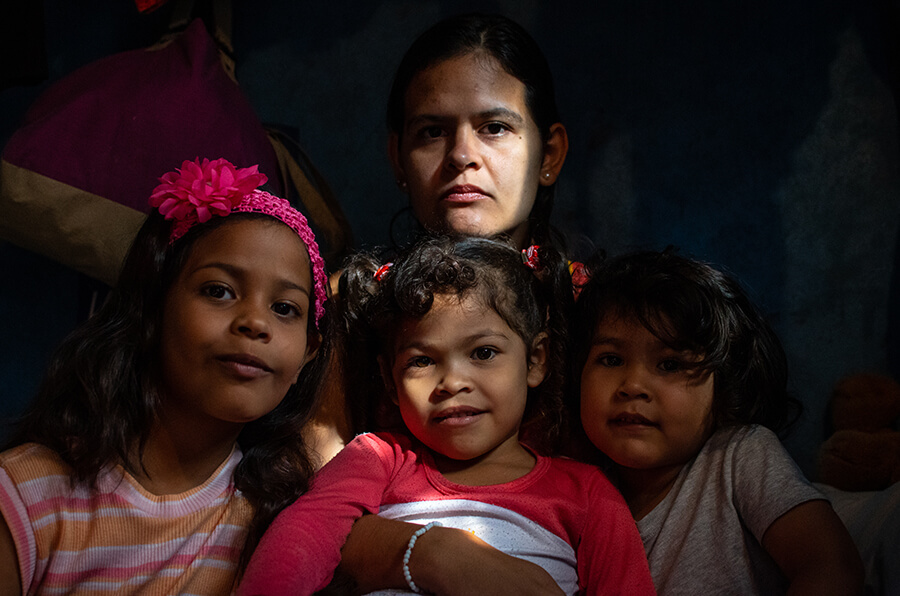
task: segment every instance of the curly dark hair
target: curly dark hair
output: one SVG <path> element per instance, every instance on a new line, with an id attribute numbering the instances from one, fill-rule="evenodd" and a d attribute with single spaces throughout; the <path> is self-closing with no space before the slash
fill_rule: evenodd
<path id="1" fill-rule="evenodd" d="M 716 428 L 735 424 L 761 424 L 778 433 L 785 433 L 800 415 L 802 405 L 787 392 L 788 369 L 785 352 L 775 332 L 736 280 L 708 264 L 677 254 L 672 248 L 662 252 L 641 252 L 608 259 L 599 254 L 586 264 L 590 279 L 582 289 L 577 302 L 573 339 L 574 347 L 573 378 L 580 379 L 594 334 L 605 316 L 637 321 L 670 348 L 691 351 L 702 358 L 696 365 L 698 373 L 714 372 L 713 420 Z M 578 404 L 576 392 L 571 400 Z"/>
<path id="2" fill-rule="evenodd" d="M 196 225 L 174 244 L 169 243 L 170 222 L 154 211 L 141 227 L 126 258 L 118 283 L 98 312 L 71 333 L 55 352 L 38 393 L 16 428 L 9 447 L 28 442 L 40 443 L 57 452 L 72 469 L 72 481 L 94 486 L 99 473 L 108 466 L 120 464 L 130 471 L 142 467 L 143 451 L 154 421 L 161 394 L 159 349 L 164 300 L 197 240 L 223 225 L 246 219 L 276 220 L 264 214 L 236 213 Z M 300 431 L 317 407 L 314 397 L 320 364 L 314 359 L 275 410 L 245 426 L 237 439 L 244 456 L 235 470 L 234 483 L 255 508 L 240 565 L 242 570 L 261 535 L 278 512 L 305 491 L 315 470 Z M 310 316 L 309 334 L 317 334 L 314 317 Z"/>
<path id="3" fill-rule="evenodd" d="M 468 236 L 433 236 L 422 239 L 395 258 L 389 272 L 377 281 L 373 275 L 383 263 L 373 255 L 359 254 L 351 259 L 343 274 L 339 291 L 341 308 L 335 328 L 340 328 L 344 336 L 345 354 L 353 363 L 347 381 L 347 398 L 356 431 L 375 430 L 396 424 L 397 418 L 385 418 L 385 412 L 395 412 L 387 399 L 385 383 L 377 363 L 378 355 L 390 361 L 396 331 L 404 318 L 420 318 L 430 311 L 436 295 L 475 297 L 498 314 L 529 348 L 540 332 L 548 333 L 548 376 L 538 387 L 530 390 L 521 432 L 522 439 L 539 451 L 549 453 L 555 451 L 563 424 L 565 365 L 568 348 L 567 320 L 572 300 L 571 284 L 565 262 L 555 249 L 546 246 L 538 249 L 541 266 L 537 273 L 523 264 L 521 252 L 504 241 Z"/>

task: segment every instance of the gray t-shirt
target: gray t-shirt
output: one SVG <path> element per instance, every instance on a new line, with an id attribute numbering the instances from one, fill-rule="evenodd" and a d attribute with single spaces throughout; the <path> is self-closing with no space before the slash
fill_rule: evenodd
<path id="1" fill-rule="evenodd" d="M 786 579 L 761 545 L 762 537 L 772 522 L 796 506 L 811 500 L 824 499 L 823 495 L 810 484 L 787 453 L 774 433 L 762 426 L 740 426 L 719 430 L 710 438 L 695 459 L 683 468 L 666 498 L 637 524 L 647 553 L 653 579 L 659 595 L 780 594 L 786 590 Z"/>

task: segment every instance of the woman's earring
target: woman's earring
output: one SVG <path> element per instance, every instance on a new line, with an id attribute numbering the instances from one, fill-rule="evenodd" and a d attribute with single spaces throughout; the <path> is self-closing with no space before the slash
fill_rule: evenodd
<path id="1" fill-rule="evenodd" d="M 405 192 L 407 189 L 407 183 L 398 179 L 396 182 L 398 186 L 401 190 Z"/>

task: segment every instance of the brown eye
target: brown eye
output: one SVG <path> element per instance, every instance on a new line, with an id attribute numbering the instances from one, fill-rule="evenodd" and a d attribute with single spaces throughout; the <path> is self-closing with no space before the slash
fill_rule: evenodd
<path id="1" fill-rule="evenodd" d="M 597 360 L 600 365 L 607 367 L 615 367 L 623 365 L 623 359 L 618 356 L 614 355 L 607 354 L 602 356 Z"/>
<path id="2" fill-rule="evenodd" d="M 473 356 L 478 360 L 490 360 L 497 354 L 497 350 L 493 348 L 489 347 L 478 347 L 473 352 Z"/>
<path id="3" fill-rule="evenodd" d="M 491 122 L 483 127 L 483 131 L 491 135 L 498 135 L 508 130 L 506 126 L 501 123 L 497 122 Z"/>
<path id="4" fill-rule="evenodd" d="M 428 366 L 433 362 L 430 358 L 426 356 L 418 356 L 410 360 L 409 367 L 419 368 L 423 368 Z"/>
<path id="5" fill-rule="evenodd" d="M 444 136 L 444 131 L 438 126 L 428 126 L 419 130 L 417 136 L 423 139 L 428 140 L 436 139 Z"/>
<path id="6" fill-rule="evenodd" d="M 231 299 L 235 296 L 228 287 L 220 284 L 211 284 L 203 287 L 201 291 L 204 295 L 217 300 Z"/>
<path id="7" fill-rule="evenodd" d="M 272 308 L 273 312 L 281 316 L 300 316 L 301 312 L 299 308 L 292 304 L 284 302 L 280 302 L 273 305 Z"/>
<path id="8" fill-rule="evenodd" d="M 675 372 L 685 369 L 681 361 L 674 359 L 668 359 L 661 362 L 660 361 L 659 368 L 665 372 Z"/>

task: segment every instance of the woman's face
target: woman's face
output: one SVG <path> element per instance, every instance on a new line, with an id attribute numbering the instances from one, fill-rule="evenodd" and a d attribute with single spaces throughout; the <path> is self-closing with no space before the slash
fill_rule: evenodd
<path id="1" fill-rule="evenodd" d="M 519 246 L 528 242 L 528 219 L 540 184 L 548 185 L 554 183 L 565 155 L 565 130 L 560 123 L 552 126 L 549 142 L 544 142 L 526 104 L 526 89 L 521 81 L 504 71 L 495 59 L 484 53 L 471 53 L 440 62 L 417 74 L 412 80 L 405 94 L 403 133 L 391 135 L 389 151 L 398 181 L 408 192 L 415 217 L 429 230 L 464 233 L 485 236 L 506 232 Z M 554 159 L 562 145 L 562 159 Z"/>

